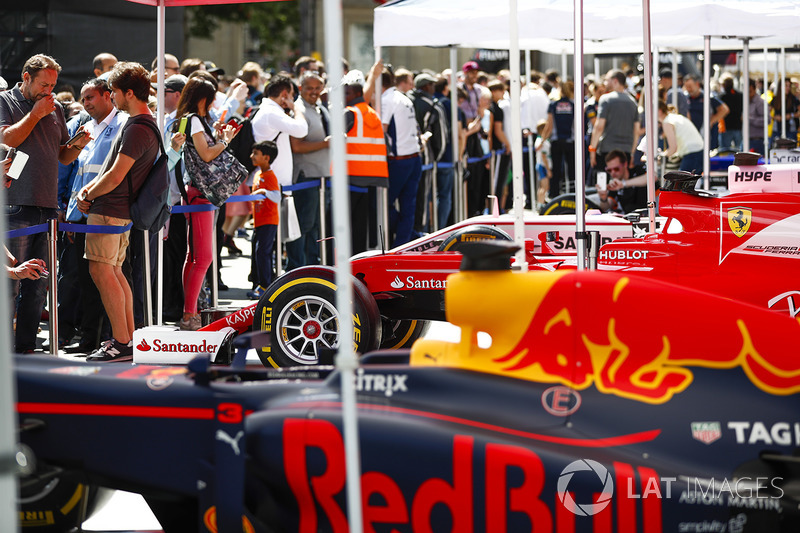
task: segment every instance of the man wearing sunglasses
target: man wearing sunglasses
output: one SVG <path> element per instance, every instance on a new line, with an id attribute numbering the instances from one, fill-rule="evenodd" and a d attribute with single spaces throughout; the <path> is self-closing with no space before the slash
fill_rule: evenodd
<path id="1" fill-rule="evenodd" d="M 645 166 L 641 165 L 629 168 L 629 161 L 627 153 L 620 150 L 613 150 L 605 156 L 605 170 L 607 174 L 607 185 L 605 189 L 601 189 L 598 183 L 598 193 L 600 200 L 600 208 L 604 211 L 621 211 L 625 213 L 630 213 L 638 209 L 647 207 L 647 179 Z"/>

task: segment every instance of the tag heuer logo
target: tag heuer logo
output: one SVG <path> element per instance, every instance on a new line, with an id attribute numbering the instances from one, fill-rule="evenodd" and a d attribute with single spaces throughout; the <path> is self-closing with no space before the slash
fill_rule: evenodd
<path id="1" fill-rule="evenodd" d="M 721 427 L 719 422 L 691 422 L 692 436 L 695 440 L 697 440 L 706 444 L 710 444 L 721 438 Z"/>
<path id="2" fill-rule="evenodd" d="M 727 215 L 729 226 L 732 231 L 737 237 L 741 237 L 745 235 L 749 229 L 751 224 L 752 213 L 751 209 L 744 207 L 734 207 L 727 210 Z"/>

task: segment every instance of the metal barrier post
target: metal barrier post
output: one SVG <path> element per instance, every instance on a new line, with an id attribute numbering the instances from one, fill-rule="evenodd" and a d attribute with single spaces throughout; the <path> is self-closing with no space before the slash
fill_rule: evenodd
<path id="1" fill-rule="evenodd" d="M 596 270 L 600 244 L 600 233 L 597 231 L 587 231 L 588 239 L 588 244 L 587 248 L 588 260 L 588 270 Z"/>
<path id="2" fill-rule="evenodd" d="M 537 202 L 536 179 L 534 139 L 534 134 L 532 131 L 527 138 L 529 170 L 529 189 L 531 209 L 535 211 Z"/>
<path id="3" fill-rule="evenodd" d="M 57 294 L 57 278 L 56 274 L 57 256 L 57 243 L 58 219 L 50 219 L 48 231 L 48 267 L 50 272 L 49 279 L 49 326 L 50 354 L 58 356 L 58 312 L 57 305 L 58 301 Z"/>
<path id="4" fill-rule="evenodd" d="M 320 261 L 322 265 L 327 265 L 327 248 L 326 239 L 327 235 L 326 220 L 326 215 L 325 194 L 326 188 L 325 179 L 324 177 L 320 179 L 319 197 L 320 199 L 320 206 L 319 210 L 320 216 L 320 230 L 319 235 L 320 257 Z"/>
<path id="5" fill-rule="evenodd" d="M 431 173 L 432 177 L 432 217 L 432 223 L 431 227 L 433 231 L 437 231 L 439 229 L 438 224 L 438 186 L 437 182 L 438 162 L 434 161 L 432 171 Z"/>
<path id="6" fill-rule="evenodd" d="M 389 213 L 388 186 L 386 187 L 380 188 L 382 192 L 379 196 L 382 200 L 382 211 L 383 231 L 381 233 L 384 239 L 384 250 L 388 250 L 390 246 Z"/>
<path id="7" fill-rule="evenodd" d="M 156 325 L 163 325 L 163 306 L 164 286 L 163 271 L 164 267 L 163 262 L 164 255 L 163 254 L 164 226 L 158 231 L 158 241 L 157 248 L 158 252 L 157 265 L 157 296 Z"/>
<path id="8" fill-rule="evenodd" d="M 212 282 L 211 293 L 212 297 L 211 302 L 211 308 L 218 308 L 218 285 L 219 281 L 218 276 L 218 265 L 217 242 L 216 228 L 218 215 L 219 211 L 216 208 L 213 212 L 212 227 L 212 248 L 213 252 L 212 259 Z"/>
<path id="9" fill-rule="evenodd" d="M 149 327 L 153 325 L 152 308 L 152 295 L 151 274 L 150 267 L 151 263 L 149 243 L 149 230 L 142 230 L 143 238 L 144 275 L 143 277 L 145 286 L 144 288 L 145 294 L 144 311 L 145 321 Z"/>
<path id="10" fill-rule="evenodd" d="M 283 253 L 282 248 L 282 223 L 280 220 L 277 226 L 275 250 L 276 252 L 275 270 L 276 278 L 282 275 L 282 257 Z M 253 249 L 252 253 L 255 253 L 255 243 L 252 244 Z M 281 203 L 283 200 L 281 198 Z M 280 203 L 279 208 L 280 210 Z"/>

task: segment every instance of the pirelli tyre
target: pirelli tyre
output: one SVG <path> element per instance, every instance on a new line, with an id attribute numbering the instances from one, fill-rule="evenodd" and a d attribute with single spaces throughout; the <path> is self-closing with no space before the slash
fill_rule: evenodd
<path id="1" fill-rule="evenodd" d="M 556 197 L 549 202 L 541 209 L 540 214 L 545 215 L 575 214 L 576 199 L 574 194 L 564 194 Z M 586 198 L 585 203 L 585 210 L 592 209 L 599 209 L 599 206 L 594 202 Z M 594 189 L 590 189 L 585 192 L 589 194 L 594 192 Z"/>
<path id="2" fill-rule="evenodd" d="M 340 340 L 340 314 L 336 307 L 336 291 L 335 276 L 332 268 L 320 266 L 306 266 L 291 271 L 273 282 L 261 298 L 256 308 L 253 323 L 253 329 L 261 329 L 269 334 L 270 345 L 257 350 L 261 361 L 266 367 L 281 367 L 318 364 L 321 352 L 338 348 Z M 357 352 L 364 353 L 378 348 L 381 339 L 382 325 L 377 304 L 365 285 L 353 277 L 353 316 L 354 330 L 353 345 Z"/>
<path id="3" fill-rule="evenodd" d="M 438 251 L 459 251 L 465 243 L 474 242 L 478 240 L 499 240 L 512 241 L 512 238 L 505 232 L 493 226 L 476 224 L 465 227 L 455 231 L 446 238 L 438 247 Z"/>
<path id="4" fill-rule="evenodd" d="M 18 504 L 20 526 L 23 532 L 40 533 L 56 533 L 76 531 L 84 521 L 107 502 L 114 491 L 110 489 L 100 488 L 88 484 L 84 475 L 76 471 L 69 471 L 46 465 L 39 465 L 35 473 L 20 477 L 20 492 Z"/>
<path id="5" fill-rule="evenodd" d="M 410 348 L 415 341 L 425 335 L 430 327 L 430 321 L 426 320 L 410 320 L 404 319 L 398 320 L 384 319 L 383 324 L 383 338 L 380 345 L 380 350 L 390 350 Z"/>

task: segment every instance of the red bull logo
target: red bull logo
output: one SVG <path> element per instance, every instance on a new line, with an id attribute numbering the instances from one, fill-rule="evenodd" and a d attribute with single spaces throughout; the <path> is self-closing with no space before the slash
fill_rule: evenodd
<path id="1" fill-rule="evenodd" d="M 507 274 L 509 282 L 493 279 L 495 286 L 503 286 L 494 302 L 489 301 L 481 308 L 465 308 L 458 294 L 448 293 L 448 318 L 462 328 L 462 342 L 457 345 L 433 341 L 417 343 L 412 354 L 412 364 L 455 366 L 540 382 L 558 384 L 581 391 L 593 385 L 601 392 L 651 404 L 662 404 L 689 387 L 694 378 L 693 367 L 726 369 L 741 368 L 754 385 L 770 394 L 787 395 L 800 391 L 800 362 L 789 348 L 800 340 L 800 320 L 705 293 L 643 278 L 602 272 L 541 273 Z M 474 274 L 462 273 L 450 279 L 450 284 L 465 293 L 487 282 Z M 492 337 L 492 346 L 485 349 L 470 341 L 478 331 L 484 331 Z M 645 302 L 652 302 L 658 312 L 640 312 Z"/>

